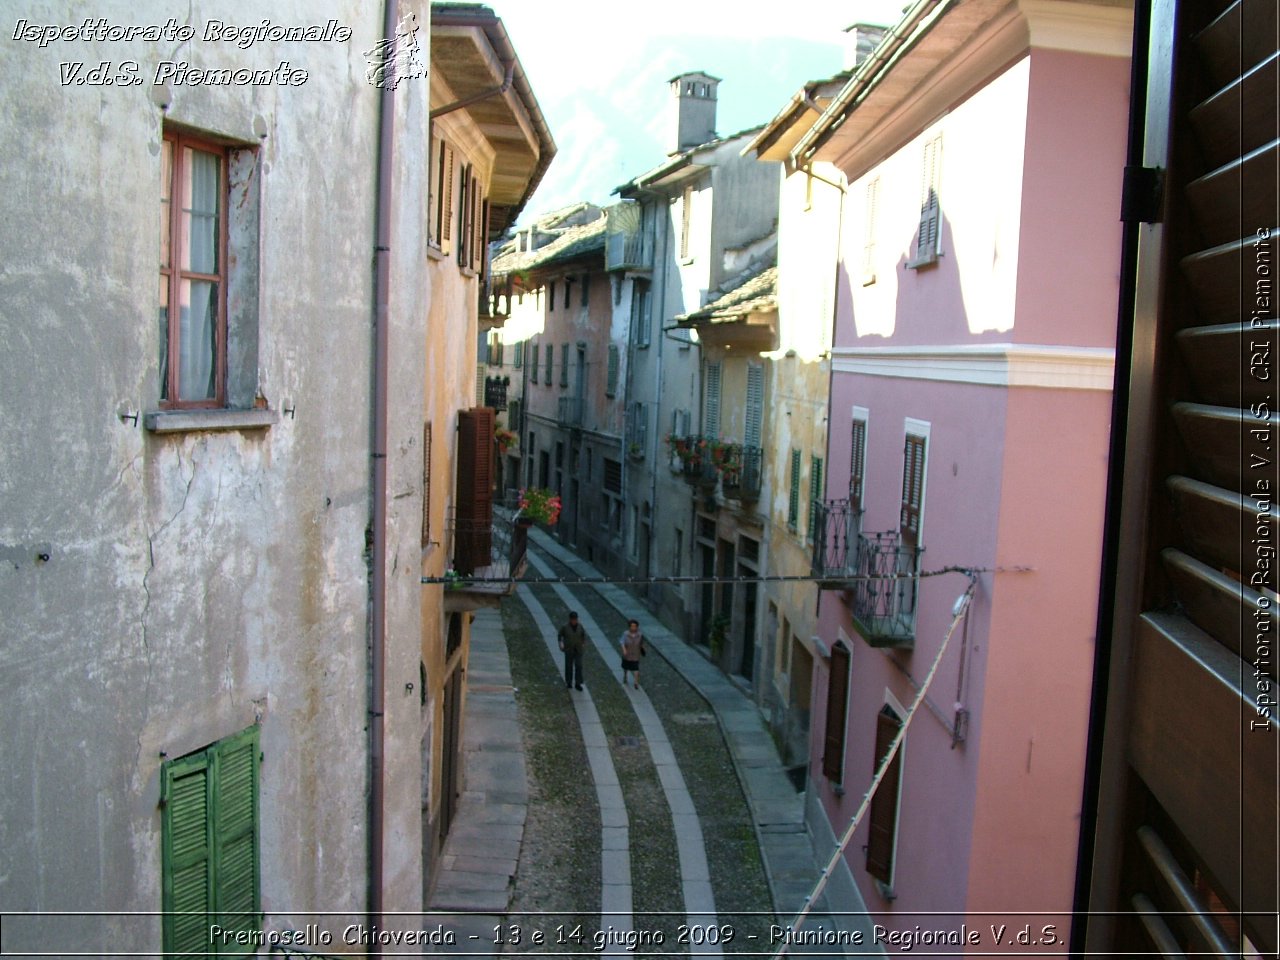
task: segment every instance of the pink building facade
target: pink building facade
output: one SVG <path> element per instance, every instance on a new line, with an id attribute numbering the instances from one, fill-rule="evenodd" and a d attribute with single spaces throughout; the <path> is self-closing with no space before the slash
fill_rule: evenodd
<path id="1" fill-rule="evenodd" d="M 1123 9 L 1079 4 L 996 4 L 962 2 L 930 20 L 915 4 L 881 45 L 902 42 L 902 52 L 861 69 L 793 150 L 794 161 L 832 161 L 846 178 L 834 337 L 825 501 L 814 506 L 814 568 L 821 584 L 809 775 L 809 819 L 816 838 L 834 843 L 857 812 L 891 737 L 906 723 L 906 734 L 828 889 L 837 907 L 868 911 L 891 928 L 916 925 L 937 931 L 980 924 L 991 949 L 991 923 L 1009 923 L 1009 937 L 1029 922 L 1040 949 L 1060 951 L 1070 923 L 1090 696 L 1110 418 L 1121 228 L 1118 221 L 1128 99 L 1129 16 Z M 910 715 L 918 691 L 936 669 L 922 704 Z M 1043 917 L 1010 917 L 1012 911 L 1044 911 Z M 846 578 L 897 573 L 898 580 Z"/>

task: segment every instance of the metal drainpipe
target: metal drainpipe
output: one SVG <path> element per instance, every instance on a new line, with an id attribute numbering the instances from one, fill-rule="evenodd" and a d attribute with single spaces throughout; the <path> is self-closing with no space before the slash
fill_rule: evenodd
<path id="1" fill-rule="evenodd" d="M 653 468 L 650 472 L 650 511 L 646 552 L 651 569 L 654 561 L 654 544 L 659 510 L 656 486 L 658 471 L 658 448 L 655 442 L 654 449 Z M 666 336 L 660 339 L 657 360 L 655 408 L 655 440 L 661 415 L 664 381 L 664 369 L 663 362 Z M 668 253 L 668 234 L 664 224 L 662 232 L 663 252 L 662 291 L 663 307 L 656 322 L 659 330 L 665 334 L 665 330 L 662 325 L 668 291 L 670 267 Z M 670 205 L 664 197 L 663 201 L 666 223 L 670 223 Z"/>
<path id="2" fill-rule="evenodd" d="M 459 100 L 447 105 L 431 110 L 428 116 L 431 120 L 491 97 L 504 94 L 510 89 L 514 75 L 515 63 L 513 59 L 505 64 L 504 79 L 500 85 Z"/>
<path id="3" fill-rule="evenodd" d="M 380 91 L 374 287 L 375 311 L 373 354 L 374 372 L 372 474 L 372 524 L 371 671 L 369 773 L 369 855 L 368 926 L 381 928 L 383 909 L 383 883 L 385 695 L 387 492 L 388 339 L 393 156 L 394 134 L 394 85 L 388 77 Z M 398 0 L 385 0 L 383 37 L 389 48 L 396 40 L 398 20 Z M 382 949 L 375 937 L 369 955 L 379 957 Z M 388 67 L 394 71 L 394 61 Z"/>

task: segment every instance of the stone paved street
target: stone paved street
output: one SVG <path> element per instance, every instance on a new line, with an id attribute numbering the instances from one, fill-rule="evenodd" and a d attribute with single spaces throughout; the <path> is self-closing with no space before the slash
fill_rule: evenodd
<path id="1" fill-rule="evenodd" d="M 655 621 L 631 595 L 611 586 L 524 585 L 502 611 L 480 611 L 473 624 L 464 746 L 465 788 L 428 907 L 458 936 L 453 955 L 552 955 L 637 956 L 730 954 L 772 956 L 771 925 L 787 926 L 818 878 L 819 866 L 803 823 L 803 802 L 782 767 L 756 706 L 701 653 Z M 554 634 L 569 608 L 577 610 L 593 647 L 587 658 L 585 691 L 565 690 Z M 652 653 L 643 664 L 641 690 L 621 687 L 614 641 L 628 617 L 638 617 Z M 540 576 L 597 575 L 596 570 L 537 532 L 530 570 Z M 806 923 L 805 931 L 833 927 L 820 912 Z M 812 956 L 824 948 L 807 947 L 788 956 Z"/>

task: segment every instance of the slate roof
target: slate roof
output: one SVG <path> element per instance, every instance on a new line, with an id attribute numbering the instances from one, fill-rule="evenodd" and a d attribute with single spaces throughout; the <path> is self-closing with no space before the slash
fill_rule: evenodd
<path id="1" fill-rule="evenodd" d="M 491 275 L 498 276 L 529 271 L 576 259 L 597 252 L 603 252 L 605 247 L 607 217 L 601 216 L 596 220 L 586 224 L 566 228 L 557 238 L 532 251 L 517 252 L 512 241 L 512 249 L 495 256 L 491 263 Z"/>
<path id="2" fill-rule="evenodd" d="M 675 318 L 683 326 L 698 322 L 727 322 L 742 319 L 753 313 L 770 311 L 777 308 L 777 265 L 770 264 L 753 274 L 749 274 L 733 289 L 699 309 Z"/>

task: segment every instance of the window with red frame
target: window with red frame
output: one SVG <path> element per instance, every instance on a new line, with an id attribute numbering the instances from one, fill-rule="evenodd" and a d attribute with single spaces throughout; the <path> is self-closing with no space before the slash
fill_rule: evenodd
<path id="1" fill-rule="evenodd" d="M 165 406 L 213 407 L 225 404 L 226 354 L 226 208 L 228 159 L 226 147 L 176 133 L 165 133 L 162 145 L 161 229 L 159 301 L 160 365 L 160 397 Z"/>

